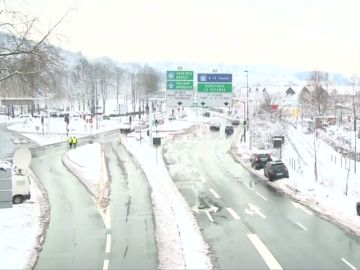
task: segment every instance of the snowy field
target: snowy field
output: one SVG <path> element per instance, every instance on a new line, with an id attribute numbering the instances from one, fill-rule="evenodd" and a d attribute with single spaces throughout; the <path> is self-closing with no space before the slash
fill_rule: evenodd
<path id="1" fill-rule="evenodd" d="M 260 122 L 258 126 L 254 120 L 246 137 L 253 136 L 252 144 L 240 142 L 237 138 L 233 145 L 233 154 L 245 167 L 267 182 L 262 171 L 255 171 L 250 167 L 249 158 L 252 151 L 256 151 L 257 147 L 269 147 L 269 135 L 277 135 L 281 132 L 287 135 L 281 158 L 290 170 L 290 178 L 278 180 L 268 184 L 284 191 L 302 204 L 307 206 L 327 218 L 360 235 L 360 218 L 356 215 L 355 204 L 360 198 L 359 174 L 352 173 L 353 162 L 342 160 L 335 151 L 320 139 L 316 141 L 318 165 L 318 180 L 314 175 L 314 135 L 302 133 L 301 129 L 290 126 L 285 130 L 280 126 L 270 124 L 266 126 Z M 160 268 L 184 267 L 193 268 L 212 268 L 208 255 L 209 250 L 201 235 L 193 215 L 171 180 L 159 152 L 158 161 L 154 157 L 157 151 L 149 145 L 148 138 L 143 131 L 141 145 L 139 141 L 140 133 L 136 132 L 124 139 L 126 148 L 134 155 L 146 174 L 153 191 L 152 196 L 156 225 L 156 235 L 158 243 Z M 22 205 L 15 206 L 11 209 L 1 209 L 0 228 L 0 268 L 26 268 L 33 263 L 39 246 L 42 230 L 41 226 L 44 214 L 40 214 L 40 210 L 45 201 L 39 188 L 35 182 L 32 186 L 32 200 Z M 83 182 L 96 201 L 102 196 L 103 202 L 109 197 L 106 176 L 103 166 L 103 154 L 99 145 L 95 143 L 69 151 L 64 157 L 65 162 Z M 48 144 L 67 140 L 64 119 L 52 119 L 44 124 L 44 132 L 35 127 L 41 126 L 40 119 L 30 121 L 18 123 L 10 127 L 41 144 Z M 188 117 L 181 121 L 168 121 L 165 116 L 165 123 L 153 128 L 154 135 L 171 138 L 175 133 L 185 129 L 191 130 L 191 126 L 197 123 L 209 122 L 210 118 L 202 118 L 199 113 L 188 111 Z M 117 128 L 123 125 L 128 125 L 127 119 L 105 120 L 91 128 L 78 119 L 70 122 L 69 135 L 83 136 Z M 100 209 L 104 214 L 104 222 L 109 222 L 105 204 L 100 203 Z M 279 158 L 279 152 L 272 150 L 272 156 Z M 345 195 L 347 185 L 349 190 Z M 162 179 L 160 186 L 158 179 Z M 256 134 L 262 134 L 259 138 Z"/>

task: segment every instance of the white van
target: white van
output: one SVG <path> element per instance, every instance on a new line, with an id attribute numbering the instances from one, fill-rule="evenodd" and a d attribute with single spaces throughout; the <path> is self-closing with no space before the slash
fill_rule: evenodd
<path id="1" fill-rule="evenodd" d="M 26 175 L 20 170 L 15 167 L 13 168 L 12 179 L 12 200 L 13 204 L 19 204 L 23 203 L 24 200 L 27 200 L 31 198 L 30 189 L 30 177 Z"/>
<path id="2" fill-rule="evenodd" d="M 6 181 L 6 179 L 10 180 L 11 178 L 11 186 L 7 184 L 3 185 L 4 190 L 2 191 L 9 191 L 8 187 L 9 188 L 12 187 L 12 203 L 15 204 L 19 204 L 23 202 L 25 200 L 30 199 L 31 195 L 30 194 L 30 180 L 29 176 L 26 175 L 26 171 L 19 169 L 15 166 L 9 161 L 7 160 L 3 160 L 5 161 L 0 160 L 0 169 L 5 172 L 7 171 L 6 175 L 8 176 L 2 179 Z"/>

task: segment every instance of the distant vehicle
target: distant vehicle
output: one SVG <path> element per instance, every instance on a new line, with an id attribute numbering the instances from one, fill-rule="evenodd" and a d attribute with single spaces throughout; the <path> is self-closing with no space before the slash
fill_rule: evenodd
<path id="1" fill-rule="evenodd" d="M 213 120 L 210 124 L 210 130 L 215 131 L 219 131 L 221 126 L 220 122 L 214 121 Z"/>
<path id="2" fill-rule="evenodd" d="M 225 133 L 226 135 L 230 135 L 234 133 L 234 127 L 232 126 L 226 126 L 225 129 Z"/>
<path id="3" fill-rule="evenodd" d="M 264 174 L 267 178 L 268 176 L 269 181 L 273 181 L 275 179 L 285 178 L 289 178 L 289 173 L 287 168 L 285 164 L 281 161 L 270 161 L 268 162 L 267 162 L 264 168 Z"/>
<path id="4" fill-rule="evenodd" d="M 357 213 L 360 217 L 360 201 L 358 203 L 357 201 L 356 207 Z"/>
<path id="5" fill-rule="evenodd" d="M 168 116 L 168 120 L 172 121 L 170 120 L 176 120 L 176 119 L 175 115 L 172 115 L 172 114 Z"/>
<path id="6" fill-rule="evenodd" d="M 203 115 L 205 117 L 210 117 L 210 115 L 211 117 L 210 112 L 204 112 Z"/>
<path id="7" fill-rule="evenodd" d="M 253 153 L 250 158 L 251 167 L 257 170 L 264 168 L 267 162 L 272 161 L 271 155 L 268 153 Z"/>
<path id="8" fill-rule="evenodd" d="M 108 115 L 102 115 L 102 119 L 105 120 L 110 120 L 110 116 Z"/>
<path id="9" fill-rule="evenodd" d="M 232 119 L 231 122 L 232 125 L 237 126 L 240 124 L 240 120 L 238 119 Z"/>

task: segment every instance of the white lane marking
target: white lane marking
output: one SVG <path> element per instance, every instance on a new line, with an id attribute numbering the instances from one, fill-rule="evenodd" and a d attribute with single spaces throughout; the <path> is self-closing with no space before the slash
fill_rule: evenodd
<path id="1" fill-rule="evenodd" d="M 296 222 L 297 225 L 305 231 L 309 231 L 308 230 L 305 226 L 298 222 Z"/>
<path id="2" fill-rule="evenodd" d="M 253 190 L 253 188 L 248 185 L 249 184 L 243 183 L 249 190 Z"/>
<path id="3" fill-rule="evenodd" d="M 268 201 L 268 199 L 264 196 L 258 192 L 256 192 L 257 195 L 263 199 L 263 200 Z"/>
<path id="4" fill-rule="evenodd" d="M 226 209 L 235 220 L 240 220 L 240 216 L 232 209 L 230 208 L 226 208 Z"/>
<path id="5" fill-rule="evenodd" d="M 108 253 L 110 253 L 111 249 L 111 235 L 109 234 L 107 234 L 106 244 L 106 248 L 105 252 Z"/>
<path id="6" fill-rule="evenodd" d="M 343 258 L 341 258 L 342 261 L 352 269 L 355 270 L 357 270 L 357 268 L 355 267 L 345 259 Z"/>
<path id="7" fill-rule="evenodd" d="M 205 211 L 206 214 L 211 222 L 214 222 L 214 219 L 213 218 L 209 212 L 210 211 Z"/>
<path id="8" fill-rule="evenodd" d="M 254 205 L 250 203 L 248 203 L 248 204 L 250 211 L 251 211 L 258 215 L 264 219 L 266 219 L 266 216 L 260 211 L 260 207 Z"/>
<path id="9" fill-rule="evenodd" d="M 104 260 L 103 266 L 103 270 L 108 270 L 109 264 L 109 260 Z"/>
<path id="10" fill-rule="evenodd" d="M 259 238 L 256 234 L 247 234 L 247 235 L 249 239 L 255 247 L 264 260 L 267 265 L 270 269 L 277 269 L 281 270 L 282 268 L 281 266 L 272 254 L 265 245 Z"/>
<path id="11" fill-rule="evenodd" d="M 219 199 L 220 197 L 214 189 L 209 189 L 210 193 L 216 198 Z"/>
<path id="12" fill-rule="evenodd" d="M 313 214 L 312 212 L 307 209 L 307 208 L 298 203 L 294 202 L 292 202 L 292 203 L 294 207 L 299 209 L 312 216 Z"/>

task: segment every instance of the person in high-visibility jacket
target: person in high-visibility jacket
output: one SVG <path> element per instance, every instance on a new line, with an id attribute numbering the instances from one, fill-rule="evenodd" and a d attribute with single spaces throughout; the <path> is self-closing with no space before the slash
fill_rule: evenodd
<path id="1" fill-rule="evenodd" d="M 78 140 L 74 135 L 72 138 L 72 145 L 74 146 L 74 150 L 76 148 Z"/>
<path id="2" fill-rule="evenodd" d="M 69 148 L 72 149 L 73 142 L 73 138 L 70 136 L 68 140 L 69 144 Z"/>

